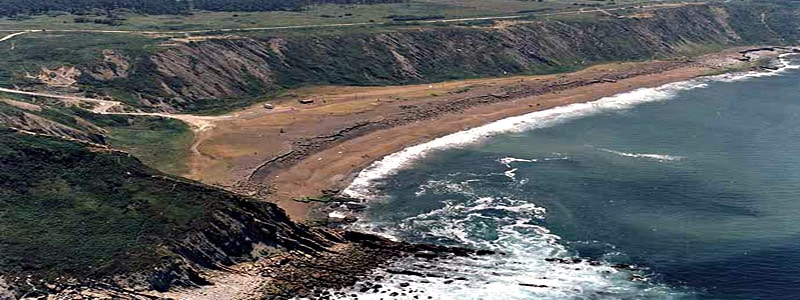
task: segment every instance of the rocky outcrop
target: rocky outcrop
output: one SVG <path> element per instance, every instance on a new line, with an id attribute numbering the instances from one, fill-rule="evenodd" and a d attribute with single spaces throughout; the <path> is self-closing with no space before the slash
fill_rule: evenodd
<path id="1" fill-rule="evenodd" d="M 158 76 L 156 84 L 164 94 L 177 103 L 213 99 L 223 99 L 228 97 L 254 95 L 262 94 L 270 89 L 275 88 L 272 71 L 267 61 L 270 57 L 279 55 L 270 44 L 256 40 L 248 39 L 216 39 L 211 41 L 181 44 L 151 56 L 149 60 L 154 64 Z"/>
<path id="2" fill-rule="evenodd" d="M 430 259 L 454 256 L 487 255 L 493 252 L 429 245 L 418 245 L 392 241 L 372 235 L 335 229 L 310 227 L 292 222 L 282 209 L 271 203 L 260 202 L 192 181 L 168 176 L 146 167 L 128 154 L 43 136 L 0 127 L 0 192 L 5 196 L 0 203 L 0 210 L 9 213 L 0 222 L 4 235 L 0 248 L 0 293 L 31 297 L 54 295 L 64 298 L 106 296 L 133 299 L 151 299 L 148 293 L 169 291 L 176 287 L 189 288 L 213 284 L 207 275 L 214 271 L 228 271 L 232 265 L 266 259 L 270 263 L 264 270 L 265 295 L 273 297 L 306 294 L 321 288 L 347 286 L 397 256 L 423 255 Z"/>
<path id="3" fill-rule="evenodd" d="M 110 49 L 106 49 L 102 51 L 103 61 L 84 69 L 85 74 L 92 77 L 94 80 L 105 81 L 128 77 L 131 66 L 128 58 Z"/>
<path id="4" fill-rule="evenodd" d="M 84 144 L 0 126 L 0 192 L 3 196 L 0 207 L 8 216 L 0 219 L 4 234 L 0 248 L 0 274 L 16 295 L 27 294 L 31 296 L 62 292 L 79 287 L 106 285 L 115 289 L 138 291 L 165 291 L 175 286 L 193 286 L 209 284 L 203 274 L 208 270 L 219 270 L 239 262 L 253 260 L 273 252 L 287 251 L 312 256 L 328 251 L 328 247 L 343 240 L 332 239 L 330 234 L 291 222 L 282 209 L 273 204 L 255 201 L 192 181 L 167 176 L 145 166 L 128 154 Z"/>
<path id="5" fill-rule="evenodd" d="M 6 109 L 7 110 L 0 110 L 0 125 L 38 134 L 57 137 L 65 139 L 98 144 L 106 144 L 106 138 L 102 129 L 90 124 L 87 130 L 82 130 L 74 128 L 44 117 L 28 112 L 17 110 L 14 111 Z"/>

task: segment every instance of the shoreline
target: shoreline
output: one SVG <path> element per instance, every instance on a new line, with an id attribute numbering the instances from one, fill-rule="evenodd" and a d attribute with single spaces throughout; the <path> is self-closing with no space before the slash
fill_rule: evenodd
<path id="1" fill-rule="evenodd" d="M 646 76 L 622 81 L 602 87 L 599 93 L 593 86 L 577 88 L 550 96 L 515 100 L 508 103 L 471 108 L 460 115 L 445 116 L 429 121 L 378 131 L 344 142 L 337 147 L 315 153 L 305 160 L 286 170 L 276 172 L 277 197 L 271 199 L 286 211 L 293 218 L 304 220 L 303 216 L 314 218 L 324 218 L 324 214 L 308 215 L 314 214 L 314 210 L 326 205 L 322 203 L 302 203 L 292 199 L 304 196 L 293 192 L 307 190 L 344 190 L 355 180 L 361 171 L 387 156 L 412 146 L 426 143 L 441 137 L 481 126 L 507 118 L 539 111 L 544 111 L 571 104 L 584 103 L 642 88 L 647 88 L 690 79 L 705 75 L 709 71 L 703 70 L 681 70 Z M 317 162 L 327 158 L 335 161 L 322 167 L 317 166 Z M 369 147 L 358 147 L 361 145 L 369 145 Z M 291 191 L 284 194 L 280 191 Z M 528 105 L 534 105 L 533 109 Z"/>
<path id="2" fill-rule="evenodd" d="M 598 65 L 573 73 L 536 76 L 517 76 L 506 78 L 485 80 L 489 86 L 471 94 L 456 95 L 444 100 L 430 100 L 434 95 L 399 102 L 406 104 L 369 103 L 385 110 L 371 108 L 366 110 L 344 113 L 343 117 L 361 117 L 361 120 L 348 121 L 349 127 L 323 126 L 318 132 L 329 134 L 315 137 L 328 138 L 319 143 L 310 143 L 308 138 L 292 139 L 288 146 L 273 152 L 269 159 L 260 159 L 257 166 L 251 166 L 249 175 L 240 171 L 238 178 L 247 177 L 246 184 L 233 187 L 239 191 L 278 204 L 296 221 L 327 219 L 325 208 L 330 204 L 316 201 L 300 202 L 296 199 L 322 195 L 324 191 L 341 191 L 348 187 L 361 171 L 390 154 L 454 133 L 478 127 L 507 118 L 577 103 L 584 103 L 642 88 L 650 88 L 703 76 L 757 67 L 755 63 L 761 58 L 777 56 L 782 50 L 759 47 L 739 47 L 704 56 L 697 60 L 675 61 L 654 61 Z M 416 118 L 402 112 L 409 106 L 427 108 L 434 116 Z M 331 99 L 332 104 L 318 106 L 322 108 L 340 105 L 355 105 L 355 101 Z M 291 106 L 291 113 L 304 112 L 295 107 Z M 397 122 L 397 115 L 408 120 L 404 122 Z M 282 165 L 280 158 L 292 158 Z M 482 82 L 478 79 L 455 82 Z M 217 157 L 210 153 L 199 153 L 208 157 Z M 311 149 L 296 150 L 309 144 Z M 323 123 L 318 119 L 311 119 L 311 123 Z M 201 141 L 208 141 L 210 137 L 204 136 Z M 448 93 L 460 87 L 456 84 Z M 278 104 L 292 103 L 288 99 Z M 203 144 L 196 148 L 203 152 Z M 393 87 L 404 92 L 403 87 Z M 263 172 L 253 180 L 253 175 Z M 412 94 L 418 90 L 407 90 Z"/>

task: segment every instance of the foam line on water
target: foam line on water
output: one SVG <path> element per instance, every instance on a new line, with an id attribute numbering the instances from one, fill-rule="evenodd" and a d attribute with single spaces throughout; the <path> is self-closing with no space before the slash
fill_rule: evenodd
<path id="1" fill-rule="evenodd" d="M 395 153 L 388 155 L 361 171 L 357 177 L 343 193 L 352 197 L 368 199 L 375 195 L 369 190 L 376 180 L 395 174 L 399 170 L 409 165 L 434 151 L 451 148 L 461 147 L 479 142 L 489 137 L 504 133 L 517 132 L 553 126 L 579 118 L 606 112 L 628 109 L 643 103 L 665 100 L 673 96 L 678 92 L 708 86 L 705 82 L 698 80 L 692 80 L 673 83 L 654 88 L 643 88 L 589 102 L 572 104 L 504 119 L 482 126 L 444 136 L 425 143 L 409 147 Z"/>
<path id="2" fill-rule="evenodd" d="M 523 159 L 511 157 L 504 157 L 499 160 L 500 162 L 506 166 L 506 167 L 511 168 L 511 164 L 515 162 L 525 162 L 529 163 L 538 162 L 538 159 Z"/>
<path id="3" fill-rule="evenodd" d="M 567 264 L 553 263 L 545 259 L 549 257 L 568 258 L 573 255 L 558 237 L 542 225 L 547 210 L 530 202 L 491 195 L 481 195 L 479 185 L 484 174 L 472 174 L 471 179 L 445 180 L 430 180 L 415 193 L 417 197 L 430 193 L 443 195 L 460 194 L 464 200 L 445 197 L 443 207 L 404 218 L 396 224 L 356 223 L 364 230 L 412 240 L 444 241 L 476 248 L 497 250 L 507 254 L 479 259 L 459 258 L 432 263 L 410 258 L 395 262 L 393 267 L 442 274 L 448 277 L 419 277 L 388 273 L 379 269 L 374 275 L 386 278 L 379 282 L 385 287 L 382 293 L 360 292 L 357 287 L 344 291 L 347 296 L 333 298 L 350 299 L 350 294 L 357 294 L 358 299 L 410 299 L 414 296 L 424 299 L 432 295 L 432 299 L 672 299 L 691 298 L 692 293 L 659 284 L 648 283 L 646 278 L 630 272 L 613 268 L 607 262 L 593 263 L 585 261 Z M 369 189 L 380 179 L 392 175 L 433 151 L 468 145 L 498 134 L 548 127 L 579 118 L 606 112 L 630 108 L 642 103 L 666 100 L 681 91 L 705 87 L 709 81 L 731 82 L 751 78 L 777 75 L 794 66 L 785 63 L 786 67 L 772 72 L 750 72 L 712 76 L 650 88 L 639 89 L 586 103 L 574 104 L 505 119 L 483 126 L 453 134 L 391 154 L 364 170 L 345 192 L 351 196 L 369 199 L 377 195 Z M 681 158 L 660 154 L 628 153 L 609 149 L 599 149 L 620 156 L 665 160 Z M 550 159 L 523 159 L 508 157 L 498 160 L 512 170 L 513 163 L 532 163 L 543 162 Z M 488 229 L 495 238 L 485 239 Z M 514 177 L 513 171 L 504 175 Z M 396 292 L 397 297 L 387 297 Z M 467 280 L 451 280 L 463 277 Z"/>
<path id="4" fill-rule="evenodd" d="M 604 148 L 600 148 L 601 151 L 621 156 L 625 157 L 638 158 L 652 159 L 662 161 L 679 161 L 684 159 L 684 157 L 661 154 L 636 153 L 631 153 L 618 151 Z"/>
<path id="5" fill-rule="evenodd" d="M 464 201 L 446 200 L 443 207 L 421 214 L 410 216 L 385 229 L 395 235 L 427 239 L 449 241 L 475 248 L 500 251 L 506 254 L 478 258 L 456 258 L 431 262 L 410 258 L 395 262 L 391 268 L 409 270 L 420 273 L 441 275 L 421 277 L 387 273 L 384 269 L 377 271 L 372 277 L 381 275 L 382 292 L 358 292 L 361 283 L 353 289 L 344 291 L 346 295 L 356 294 L 358 299 L 472 299 L 518 299 L 627 299 L 650 298 L 661 299 L 680 298 L 687 295 L 663 285 L 651 284 L 643 276 L 641 281 L 633 281 L 631 272 L 616 269 L 605 263 L 583 261 L 568 263 L 561 263 L 550 261 L 544 258 L 570 258 L 571 252 L 559 242 L 561 238 L 539 224 L 545 216 L 547 210 L 532 203 L 507 197 L 486 196 L 474 194 L 469 182 L 465 181 L 459 183 L 438 181 L 430 184 L 441 186 L 443 193 L 456 190 L 467 192 L 469 199 Z M 493 239 L 485 239 L 486 230 L 495 231 Z M 397 292 L 397 296 L 387 298 L 388 294 Z M 454 190 L 452 184 L 464 186 Z"/>
<path id="6" fill-rule="evenodd" d="M 576 119 L 606 112 L 629 109 L 639 104 L 667 100 L 682 91 L 707 87 L 708 83 L 713 81 L 732 82 L 760 77 L 780 75 L 789 70 L 799 69 L 800 65 L 789 59 L 792 54 L 783 54 L 778 57 L 783 66 L 777 70 L 742 72 L 703 77 L 686 81 L 671 83 L 652 88 L 642 88 L 584 103 L 576 103 L 503 119 L 486 125 L 451 134 L 425 143 L 412 146 L 395 153 L 388 155 L 361 171 L 344 193 L 349 196 L 364 199 L 369 199 L 377 196 L 370 190 L 375 181 L 393 174 L 434 151 L 451 148 L 461 147 L 479 142 L 488 138 L 499 134 L 531 130 L 553 126 Z"/>

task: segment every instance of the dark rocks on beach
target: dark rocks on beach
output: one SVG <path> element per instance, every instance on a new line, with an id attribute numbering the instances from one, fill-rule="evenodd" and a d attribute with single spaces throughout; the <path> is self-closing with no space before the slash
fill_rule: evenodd
<path id="1" fill-rule="evenodd" d="M 532 284 L 524 283 L 519 283 L 520 286 L 532 287 L 543 288 L 549 288 L 549 286 L 545 285 Z"/>
<path id="2" fill-rule="evenodd" d="M 585 260 L 578 258 L 545 258 L 544 260 L 548 262 L 553 262 L 567 264 L 575 264 L 583 262 Z"/>
<path id="3" fill-rule="evenodd" d="M 479 256 L 491 255 L 498 254 L 504 255 L 504 253 L 499 253 L 494 251 L 488 250 L 477 250 L 475 254 Z"/>
<path id="4" fill-rule="evenodd" d="M 421 277 L 425 277 L 426 275 L 422 273 L 414 271 L 408 270 L 402 269 L 404 270 L 390 269 L 386 271 L 391 274 L 395 274 L 404 275 Z"/>
<path id="5" fill-rule="evenodd" d="M 400 257 L 412 257 L 416 254 L 423 253 L 427 256 L 444 258 L 448 257 L 476 255 L 477 251 L 465 248 L 430 245 L 421 245 L 394 241 L 364 233 L 335 230 L 319 230 L 318 233 L 344 246 L 346 250 L 331 252 L 320 251 L 311 256 L 299 255 L 278 259 L 261 272 L 265 276 L 272 278 L 270 285 L 277 288 L 267 291 L 279 298 L 288 295 L 304 295 L 316 299 L 325 299 L 324 290 L 354 287 L 353 291 L 364 293 L 389 293 L 393 291 L 373 282 L 385 280 L 384 276 L 376 276 L 367 281 L 363 281 L 369 273 L 388 264 L 392 259 Z M 388 269 L 387 273 L 421 277 L 427 277 L 423 273 L 406 269 Z M 402 289 L 411 286 L 409 282 L 398 283 Z M 356 287 L 358 281 L 364 282 Z M 339 298 L 348 296 L 343 294 Z"/>
<path id="6" fill-rule="evenodd" d="M 422 251 L 414 253 L 414 256 L 417 257 L 430 259 L 437 258 L 439 255 L 431 251 Z"/>
<path id="7" fill-rule="evenodd" d="M 637 269 L 635 265 L 625 264 L 615 264 L 610 267 L 620 270 L 635 270 Z"/>
<path id="8" fill-rule="evenodd" d="M 302 138 L 296 142 L 291 151 L 265 162 L 249 175 L 248 182 L 260 182 L 269 177 L 271 172 L 282 167 L 290 166 L 307 158 L 311 155 L 332 146 L 337 143 L 364 135 L 375 131 L 404 125 L 435 118 L 447 113 L 455 113 L 462 112 L 472 107 L 538 96 L 603 82 L 611 82 L 636 76 L 657 73 L 685 66 L 688 63 L 676 61 L 650 65 L 642 68 L 607 74 L 595 81 L 591 80 L 577 80 L 565 82 L 554 82 L 538 85 L 523 85 L 509 88 L 503 91 L 463 98 L 447 99 L 451 101 L 440 101 L 417 105 L 402 105 L 400 113 L 387 116 L 379 121 L 361 122 L 353 124 L 327 135 Z"/>
<path id="9" fill-rule="evenodd" d="M 351 202 L 345 202 L 344 204 L 346 208 L 352 210 L 357 211 L 361 211 L 367 208 L 367 205 L 363 203 Z"/>

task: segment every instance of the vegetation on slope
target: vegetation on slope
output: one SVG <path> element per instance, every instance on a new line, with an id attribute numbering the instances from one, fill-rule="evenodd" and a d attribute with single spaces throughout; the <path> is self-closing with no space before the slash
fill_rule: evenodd
<path id="1" fill-rule="evenodd" d="M 38 105 L 39 110 L 27 110 L 7 104 L 0 99 L 0 125 L 21 129 L 41 134 L 107 145 L 132 154 L 140 159 L 147 165 L 170 174 L 179 175 L 188 173 L 188 158 L 193 139 L 193 133 L 187 125 L 178 120 L 159 117 L 114 115 L 98 115 L 77 107 L 66 107 L 55 105 L 49 105 L 41 101 L 34 102 L 24 98 L 17 101 Z M 35 119 L 41 121 L 31 122 Z"/>
<path id="2" fill-rule="evenodd" d="M 77 278 L 106 278 L 112 275 L 138 273 L 153 289 L 164 290 L 175 281 L 186 280 L 190 283 L 201 284 L 205 281 L 194 275 L 181 278 L 192 265 L 213 269 L 259 254 L 254 250 L 257 243 L 269 247 L 309 252 L 321 250 L 324 240 L 304 227 L 293 224 L 284 213 L 273 204 L 252 201 L 230 193 L 186 180 L 165 175 L 143 165 L 135 158 L 123 153 L 94 148 L 56 138 L 23 134 L 7 128 L 0 128 L 0 231 L 4 232 L 0 244 L 0 275 L 33 275 L 37 278 L 53 279 L 58 276 Z"/>
<path id="3" fill-rule="evenodd" d="M 353 4 L 370 4 L 377 3 L 398 2 L 404 0 L 199 0 L 189 1 L 167 0 L 5 0 L 0 3 L 0 16 L 11 16 L 21 14 L 39 14 L 56 11 L 84 14 L 96 9 L 105 10 L 128 9 L 139 13 L 158 14 L 187 14 L 193 9 L 197 9 L 213 11 L 264 11 L 287 10 L 297 10 L 309 4 L 322 3 Z"/>
<path id="4" fill-rule="evenodd" d="M 761 2 L 692 5 L 649 10 L 614 11 L 615 17 L 600 13 L 541 17 L 535 16 L 514 23 L 487 21 L 445 25 L 440 24 L 358 27 L 241 33 L 236 37 L 218 35 L 190 40 L 178 41 L 125 34 L 57 33 L 49 32 L 23 35 L 14 39 L 14 47 L 0 49 L 0 54 L 11 58 L 0 63 L 0 84 L 7 86 L 16 85 L 40 89 L 45 88 L 27 74 L 35 75 L 42 68 L 75 67 L 83 73 L 77 80 L 77 86 L 91 95 L 108 95 L 144 110 L 162 110 L 198 113 L 219 113 L 268 99 L 286 89 L 306 85 L 375 85 L 416 83 L 475 77 L 564 72 L 599 63 L 657 58 L 671 59 L 736 45 L 795 43 L 800 32 L 796 15 L 800 11 L 794 1 L 773 3 Z M 124 67 L 107 62 L 101 53 L 110 48 L 126 63 L 124 75 L 112 76 L 103 75 Z"/>
<path id="5" fill-rule="evenodd" d="M 194 228 L 202 228 L 212 212 L 233 197 L 225 193 L 208 189 L 199 189 L 191 184 L 178 181 L 171 183 L 153 170 L 143 166 L 134 158 L 118 153 L 103 153 L 88 149 L 82 145 L 57 139 L 20 134 L 8 129 L 0 129 L 0 206 L 3 213 L 0 221 L 3 237 L 0 247 L 0 272 L 5 273 L 71 274 L 78 276 L 134 271 L 154 263 L 163 254 L 153 250 L 159 245 L 176 238 Z"/>
<path id="6" fill-rule="evenodd" d="M 384 85 L 417 83 L 486 76 L 502 76 L 508 74 L 536 74 L 568 71 L 598 63 L 677 57 L 698 49 L 751 44 L 782 44 L 796 41 L 797 20 L 787 20 L 783 26 L 764 26 L 760 19 L 782 18 L 785 11 L 775 8 L 768 11 L 745 5 L 691 5 L 651 11 L 649 16 L 623 18 L 599 17 L 566 18 L 550 21 L 520 23 L 498 28 L 491 26 L 455 26 L 375 31 L 330 31 L 309 30 L 288 35 L 270 33 L 237 39 L 214 39 L 167 48 L 150 57 L 150 61 L 166 72 L 156 73 L 148 85 L 152 87 L 168 86 L 169 90 L 149 95 L 180 111 L 202 111 L 212 107 L 240 107 L 283 89 L 305 85 Z"/>

